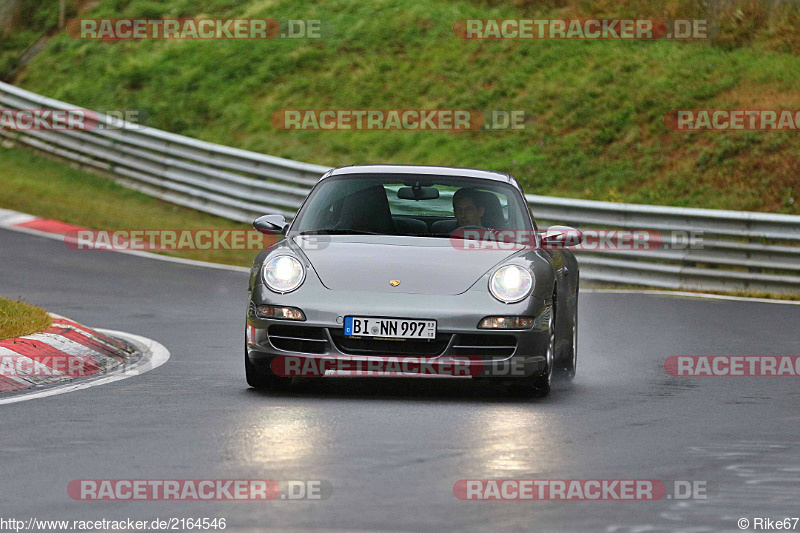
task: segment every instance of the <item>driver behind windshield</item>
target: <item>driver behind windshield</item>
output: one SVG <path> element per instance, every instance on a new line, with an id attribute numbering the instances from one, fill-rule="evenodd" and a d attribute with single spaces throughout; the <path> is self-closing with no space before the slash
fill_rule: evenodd
<path id="1" fill-rule="evenodd" d="M 453 208 L 458 227 L 469 226 L 479 226 L 484 227 L 482 221 L 485 211 L 485 206 L 483 206 L 482 197 L 480 193 L 474 189 L 468 188 L 462 188 L 455 192 L 453 196 Z"/>

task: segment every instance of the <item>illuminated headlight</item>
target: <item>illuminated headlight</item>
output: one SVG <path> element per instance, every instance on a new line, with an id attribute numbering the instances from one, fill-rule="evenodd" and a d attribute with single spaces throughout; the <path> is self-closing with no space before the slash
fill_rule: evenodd
<path id="1" fill-rule="evenodd" d="M 510 316 L 506 317 L 488 317 L 483 319 L 478 326 L 479 329 L 528 329 L 532 327 L 535 319 L 531 317 L 517 317 Z"/>
<path id="2" fill-rule="evenodd" d="M 287 293 L 295 290 L 303 283 L 305 276 L 305 270 L 301 263 L 295 258 L 289 255 L 279 255 L 272 258 L 264 264 L 262 273 L 264 281 L 268 288 L 278 293 Z"/>
<path id="3" fill-rule="evenodd" d="M 489 283 L 490 291 L 495 298 L 505 303 L 513 303 L 521 301 L 529 295 L 533 287 L 533 275 L 528 269 L 518 265 L 507 265 L 498 269 L 492 276 Z"/>
<path id="4" fill-rule="evenodd" d="M 258 318 L 269 318 L 304 321 L 306 320 L 304 313 L 299 309 L 291 307 L 284 307 L 263 305 L 255 306 L 255 313 Z"/>

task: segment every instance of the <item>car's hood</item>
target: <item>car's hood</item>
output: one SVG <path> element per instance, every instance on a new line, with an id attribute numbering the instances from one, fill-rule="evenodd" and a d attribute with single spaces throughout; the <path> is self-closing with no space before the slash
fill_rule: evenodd
<path id="1" fill-rule="evenodd" d="M 488 270 L 516 252 L 505 250 L 465 250 L 454 247 L 449 239 L 354 236 L 335 236 L 318 250 L 301 246 L 323 284 L 331 290 L 339 290 L 446 295 L 453 295 L 465 292 Z M 395 287 L 390 284 L 391 279 L 401 282 Z"/>

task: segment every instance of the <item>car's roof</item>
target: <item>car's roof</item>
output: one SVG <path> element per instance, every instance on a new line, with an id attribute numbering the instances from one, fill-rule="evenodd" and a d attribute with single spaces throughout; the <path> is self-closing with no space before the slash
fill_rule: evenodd
<path id="1" fill-rule="evenodd" d="M 335 168 L 326 173 L 322 178 L 352 174 L 399 174 L 432 175 L 479 178 L 505 182 L 517 185 L 515 180 L 508 174 L 493 171 L 467 168 L 421 165 L 382 165 L 354 165 Z"/>

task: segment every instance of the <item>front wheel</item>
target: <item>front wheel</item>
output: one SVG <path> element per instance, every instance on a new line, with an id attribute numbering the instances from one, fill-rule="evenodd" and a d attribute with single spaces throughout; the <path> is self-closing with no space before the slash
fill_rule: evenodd
<path id="1" fill-rule="evenodd" d="M 260 369 L 251 363 L 247 354 L 247 350 L 245 348 L 245 370 L 247 383 L 252 387 L 260 390 L 269 391 L 287 391 L 291 385 L 292 378 L 288 377 L 278 376 L 267 370 Z"/>
<path id="2" fill-rule="evenodd" d="M 529 398 L 543 398 L 550 395 L 554 364 L 555 337 L 553 324 L 551 321 L 548 350 L 546 356 L 546 369 L 542 374 L 518 379 L 507 385 L 507 389 L 511 396 Z"/>
<path id="3" fill-rule="evenodd" d="M 573 380 L 576 374 L 577 362 L 578 315 L 578 285 L 576 281 L 575 297 L 572 323 L 570 328 L 569 339 L 556 360 L 556 369 L 557 377 L 570 381 Z"/>

